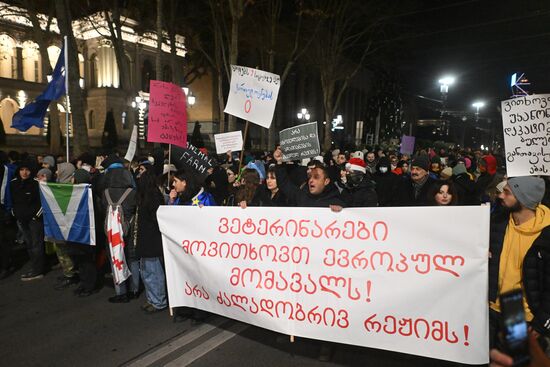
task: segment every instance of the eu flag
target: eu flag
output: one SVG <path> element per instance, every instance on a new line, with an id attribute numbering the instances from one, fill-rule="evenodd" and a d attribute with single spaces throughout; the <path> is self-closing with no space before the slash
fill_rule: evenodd
<path id="1" fill-rule="evenodd" d="M 42 94 L 37 97 L 33 102 L 28 104 L 13 116 L 11 127 L 23 131 L 27 131 L 30 127 L 35 126 L 41 128 L 45 127 L 43 121 L 50 102 L 58 99 L 65 94 L 64 49 L 62 49 L 53 72 L 51 80 Z"/>

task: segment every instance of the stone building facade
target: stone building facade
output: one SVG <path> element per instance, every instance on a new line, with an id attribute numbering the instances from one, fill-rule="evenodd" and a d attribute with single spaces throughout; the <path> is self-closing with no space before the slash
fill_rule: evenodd
<path id="1" fill-rule="evenodd" d="M 107 112 L 113 111 L 120 145 L 125 145 L 129 138 L 134 123 L 139 124 L 140 138 L 144 139 L 144 133 L 149 81 L 155 79 L 171 81 L 172 75 L 182 75 L 186 65 L 184 37 L 176 34 L 177 62 L 178 74 L 173 71 L 169 44 L 164 43 L 162 49 L 162 77 L 155 77 L 156 34 L 151 32 L 137 34 L 138 22 L 124 17 L 122 30 L 126 57 L 130 67 L 131 94 L 122 90 L 114 49 L 108 37 L 109 29 L 104 17 L 100 13 L 73 21 L 73 28 L 79 51 L 80 84 L 85 97 L 85 113 L 91 147 L 100 148 Z M 41 61 L 37 43 L 33 41 L 30 21 L 23 15 L 13 15 L 6 4 L 0 3 L 0 116 L 6 136 L 5 149 L 20 149 L 23 144 L 28 151 L 43 151 L 47 145 L 48 114 L 45 119 L 45 128 L 41 129 L 34 127 L 23 133 L 10 127 L 13 115 L 40 94 L 46 86 L 42 81 Z M 188 86 L 197 102 L 188 109 L 189 132 L 197 120 L 201 123 L 202 132 L 210 135 L 217 131 L 214 121 L 212 79 L 207 74 Z M 51 42 L 48 48 L 49 61 L 53 68 L 61 51 L 62 40 L 54 18 L 51 25 Z M 57 103 L 62 134 L 65 134 L 65 101 L 63 97 Z M 40 15 L 42 22 L 46 22 L 46 16 Z M 24 9 L 17 8 L 17 12 L 24 14 Z M 182 79 L 177 84 L 184 86 Z"/>

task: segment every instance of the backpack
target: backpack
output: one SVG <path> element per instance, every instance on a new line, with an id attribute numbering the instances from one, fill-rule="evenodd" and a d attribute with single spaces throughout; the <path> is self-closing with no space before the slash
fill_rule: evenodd
<path id="1" fill-rule="evenodd" d="M 122 204 L 127 197 L 133 190 L 133 188 L 127 188 L 116 203 L 112 200 L 109 193 L 109 189 L 105 189 L 104 194 L 105 192 L 105 197 L 107 201 L 108 205 L 106 209 L 106 213 L 104 225 L 104 231 L 106 236 L 108 236 L 107 224 L 107 220 L 110 210 L 114 210 L 118 207 L 120 215 L 121 216 L 120 221 L 122 225 L 123 234 L 124 236 L 128 234 L 128 230 L 131 224 L 133 217 L 128 221 L 126 221 L 124 215 L 124 211 L 122 207 Z"/>

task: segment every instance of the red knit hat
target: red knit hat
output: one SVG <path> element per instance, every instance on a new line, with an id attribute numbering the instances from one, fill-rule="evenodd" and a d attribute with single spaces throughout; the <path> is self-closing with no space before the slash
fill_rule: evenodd
<path id="1" fill-rule="evenodd" d="M 366 166 L 365 161 L 359 158 L 351 158 L 347 164 L 346 163 L 346 168 L 352 171 L 358 171 L 364 173 L 366 173 Z"/>

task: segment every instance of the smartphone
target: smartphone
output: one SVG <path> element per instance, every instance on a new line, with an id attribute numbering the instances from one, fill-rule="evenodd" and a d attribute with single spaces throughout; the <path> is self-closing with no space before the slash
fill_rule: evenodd
<path id="1" fill-rule="evenodd" d="M 528 340 L 528 326 L 525 318 L 525 314 L 523 306 L 523 294 L 522 290 L 514 290 L 500 295 L 500 299 L 502 322 L 502 340 L 505 353 L 509 355 L 513 358 L 514 362 L 513 366 L 525 366 L 529 364 L 530 360 Z"/>

